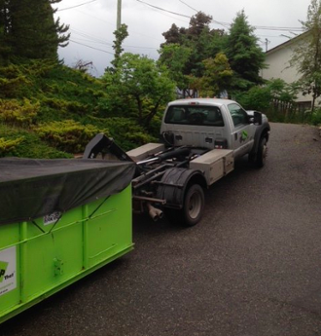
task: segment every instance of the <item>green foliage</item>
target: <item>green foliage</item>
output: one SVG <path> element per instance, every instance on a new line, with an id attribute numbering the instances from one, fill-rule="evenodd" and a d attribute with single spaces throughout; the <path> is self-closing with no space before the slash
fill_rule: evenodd
<path id="1" fill-rule="evenodd" d="M 235 96 L 235 98 L 245 109 L 263 111 L 261 112 L 270 113 L 273 109 L 273 104 L 275 101 L 281 104 L 293 104 L 296 97 L 296 87 L 293 86 L 286 83 L 280 79 L 273 79 L 266 82 L 264 86 L 258 86 L 252 87 L 249 91 L 245 92 L 238 92 Z"/>
<path id="2" fill-rule="evenodd" d="M 19 126 L 27 126 L 31 124 L 35 118 L 39 110 L 40 106 L 40 102 L 32 103 L 26 98 L 21 102 L 14 99 L 12 100 L 0 100 L 0 119 L 5 122 L 12 125 Z"/>
<path id="3" fill-rule="evenodd" d="M 65 120 L 61 122 L 54 122 L 45 124 L 41 124 L 34 128 L 35 133 L 43 140 L 47 142 L 51 146 L 65 152 L 74 153 L 81 153 L 90 140 L 98 133 L 101 131 L 96 127 L 92 125 L 83 125 L 73 120 Z"/>
<path id="4" fill-rule="evenodd" d="M 0 138 L 0 157 L 4 157 L 5 156 L 16 148 L 24 139 L 22 136 L 21 138 L 20 138 L 13 140 L 8 140 L 4 138 Z"/>
<path id="5" fill-rule="evenodd" d="M 110 135 L 123 150 L 129 150 L 149 142 L 156 141 L 149 133 L 148 134 L 142 126 L 138 125 L 136 121 L 132 119 L 126 118 L 108 118 L 104 123 L 106 128 L 109 130 Z"/>
<path id="6" fill-rule="evenodd" d="M 0 0 L 0 12 L 1 16 L 0 23 L 0 41 L 2 44 L 2 48 L 0 48 L 0 60 L 4 61 L 19 59 L 48 59 L 57 60 L 58 57 L 57 52 L 58 46 L 63 47 L 67 45 L 69 35 L 64 35 L 70 27 L 60 24 L 59 19 L 55 21 L 53 16 L 55 12 L 50 4 L 59 2 L 62 0 Z"/>
<path id="7" fill-rule="evenodd" d="M 80 114 L 84 114 L 88 112 L 88 105 L 84 105 L 76 101 L 67 101 L 63 99 L 49 98 L 44 98 L 43 100 L 43 104 L 55 110 L 59 111 L 59 113 L 66 114 L 71 113 Z"/>
<path id="8" fill-rule="evenodd" d="M 12 156 L 32 158 L 46 158 L 50 159 L 57 158 L 71 158 L 72 155 L 59 151 L 54 148 L 49 146 L 40 140 L 36 134 L 18 128 L 7 126 L 0 124 L 0 138 L 4 139 L 3 142 L 2 150 L 0 150 L 0 156 Z"/>
<path id="9" fill-rule="evenodd" d="M 146 57 L 129 53 L 125 53 L 119 58 L 118 67 L 114 72 L 106 71 L 103 80 L 106 84 L 106 89 L 108 93 L 108 98 L 102 103 L 106 102 L 105 106 L 109 111 L 113 110 L 114 115 L 122 116 L 126 115 L 129 116 L 128 111 L 128 106 L 131 107 L 132 118 L 134 116 L 142 126 L 148 128 L 153 118 L 158 112 L 162 105 L 173 99 L 175 86 L 166 69 L 157 65 L 155 61 Z"/>
<path id="10" fill-rule="evenodd" d="M 47 157 L 65 157 L 69 155 L 51 147 L 59 143 L 58 149 L 72 153 L 80 151 L 87 143 L 102 127 L 88 126 L 89 130 L 94 127 L 88 136 L 85 129 L 85 139 L 80 141 L 79 146 L 65 141 L 61 135 L 61 142 L 67 142 L 66 147 L 57 140 L 47 143 L 44 135 L 40 140 L 40 135 L 31 131 L 46 124 L 53 125 L 52 122 L 64 122 L 64 120 L 73 120 L 81 124 L 88 115 L 99 115 L 98 100 L 107 95 L 102 81 L 54 62 L 46 60 L 33 60 L 15 64 L 10 64 L 5 67 L 0 67 L 0 119 L 7 127 L 18 126 L 30 131 L 22 135 L 25 139 L 16 149 L 11 151 L 8 155 L 26 156 L 26 152 L 29 157 Z M 8 134 L 0 136 L 8 140 Z M 62 129 L 67 133 L 66 127 Z M 14 137 L 13 140 L 20 137 Z"/>
<path id="11" fill-rule="evenodd" d="M 204 67 L 204 74 L 200 81 L 200 86 L 198 89 L 200 96 L 207 97 L 219 96 L 221 91 L 228 89 L 230 85 L 232 79 L 233 73 L 229 64 L 227 57 L 222 53 L 217 53 L 214 59 L 210 58 L 203 61 Z"/>
<path id="12" fill-rule="evenodd" d="M 164 65 L 169 69 L 171 77 L 177 84 L 178 88 L 184 91 L 185 96 L 187 93 L 187 89 L 195 86 L 195 84 L 204 74 L 205 67 L 203 61 L 209 58 L 215 58 L 215 55 L 222 50 L 223 42 L 225 38 L 222 30 L 211 29 L 210 25 L 212 17 L 200 12 L 191 18 L 189 28 L 179 28 L 173 24 L 169 31 L 162 33 L 167 42 L 161 45 L 159 62 Z"/>
<path id="13" fill-rule="evenodd" d="M 114 60 L 110 63 L 112 63 L 115 69 L 116 68 L 118 67 L 119 60 L 121 55 L 123 51 L 124 50 L 122 46 L 123 42 L 128 36 L 128 26 L 125 24 L 121 24 L 119 28 L 114 33 L 116 39 L 115 39 L 114 43 L 113 48 L 115 52 Z"/>
<path id="14" fill-rule="evenodd" d="M 306 32 L 302 34 L 300 39 L 294 49 L 293 56 L 290 62 L 291 66 L 295 66 L 301 75 L 301 77 L 298 81 L 302 91 L 313 96 L 312 105 L 312 112 L 314 109 L 316 100 L 321 94 L 321 0 L 312 0 L 308 8 L 307 16 L 307 20 L 301 23 Z"/>
<path id="15" fill-rule="evenodd" d="M 312 124 L 317 126 L 321 126 L 321 108 L 316 108 L 318 109 L 315 109 L 311 116 L 311 122 Z"/>
<path id="16" fill-rule="evenodd" d="M 98 79 L 48 60 L 33 60 L 0 68 L 0 79 L 16 81 L 17 85 L 0 91 L 0 120 L 5 126 L 0 126 L 0 137 L 6 140 L 15 140 L 21 138 L 25 139 L 5 154 L 26 157 L 50 158 L 59 157 L 70 157 L 70 153 L 81 153 L 86 145 L 96 133 L 103 132 L 115 138 L 117 144 L 125 149 L 131 149 L 150 141 L 157 141 L 162 111 L 169 100 L 173 99 L 174 86 L 167 73 L 153 61 L 144 58 L 142 67 L 135 68 L 136 61 L 131 65 L 125 67 L 126 71 L 119 71 L 113 75 L 107 75 L 111 81 Z M 138 118 L 137 101 L 131 93 L 135 83 L 145 89 L 140 91 L 142 122 Z M 130 78 L 131 70 L 134 75 L 132 80 L 125 86 L 123 81 L 128 74 Z M 144 126 L 144 122 L 149 122 L 149 132 Z M 116 74 L 127 74 L 122 79 Z M 141 59 L 140 55 L 132 59 Z M 163 87 L 167 96 L 163 96 Z M 3 132 L 3 127 L 9 130 Z M 129 56 L 128 63 L 130 63 L 131 57 Z M 145 118 L 152 117 L 150 121 Z M 152 88 L 151 93 L 148 86 Z"/>
<path id="17" fill-rule="evenodd" d="M 29 85 L 30 83 L 26 77 L 18 66 L 13 64 L 9 64 L 11 65 L 4 67 L 0 67 L 0 98 L 13 98 L 21 95 L 22 88 Z"/>
<path id="18" fill-rule="evenodd" d="M 200 12 L 191 18 L 189 28 L 179 28 L 173 24 L 169 31 L 162 34 L 167 41 L 161 45 L 160 56 L 160 62 L 170 69 L 171 76 L 177 84 L 178 88 L 183 89 L 185 97 L 188 88 L 194 90 L 200 90 L 201 95 L 209 95 L 216 94 L 220 91 L 231 89 L 235 91 L 248 91 L 252 86 L 263 84 L 263 81 L 259 74 L 260 70 L 265 67 L 264 62 L 264 53 L 258 45 L 258 39 L 254 34 L 253 29 L 248 23 L 244 11 L 238 14 L 231 27 L 229 34 L 225 34 L 223 30 L 215 30 L 210 28 L 212 17 Z M 209 68 L 217 68 L 226 66 L 228 62 L 231 69 L 226 68 L 226 77 L 222 71 L 216 70 L 214 75 L 209 73 Z M 222 60 L 222 54 L 226 54 L 227 60 Z M 217 71 L 221 74 L 217 77 Z M 217 63 L 224 62 L 219 66 Z M 221 58 L 220 62 L 216 57 Z"/>
<path id="19" fill-rule="evenodd" d="M 264 112 L 268 111 L 272 103 L 273 97 L 271 90 L 268 86 L 261 87 L 257 86 L 251 88 L 248 92 L 240 92 L 236 94 L 236 99 L 245 109 L 252 110 L 256 110 Z"/>
<path id="20" fill-rule="evenodd" d="M 242 12 L 238 13 L 234 21 L 231 26 L 230 31 L 226 39 L 225 52 L 229 60 L 232 69 L 238 77 L 234 82 L 234 86 L 236 90 L 246 91 L 252 86 L 264 83 L 259 75 L 260 69 L 264 68 L 264 53 L 257 43 L 258 39 L 254 34 L 254 29 L 249 24 L 243 10 Z"/>
<path id="21" fill-rule="evenodd" d="M 179 89 L 182 90 L 188 87 L 188 81 L 189 83 L 188 77 L 186 74 L 186 65 L 192 53 L 192 48 L 177 44 L 164 44 L 162 47 L 160 56 L 159 60 L 159 64 L 165 65 L 168 69 L 170 78 L 174 81 Z"/>

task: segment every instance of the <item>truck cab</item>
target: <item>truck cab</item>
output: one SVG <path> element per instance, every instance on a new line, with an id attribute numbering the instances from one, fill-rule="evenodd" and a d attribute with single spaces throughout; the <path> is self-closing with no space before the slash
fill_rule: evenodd
<path id="1" fill-rule="evenodd" d="M 203 99 L 193 99 L 177 100 L 169 103 L 163 117 L 160 133 L 162 138 L 167 146 L 189 146 L 212 149 L 228 149 L 233 150 L 233 156 L 236 159 L 257 150 L 255 145 L 259 138 L 258 134 L 265 130 L 266 136 L 268 137 L 269 128 L 266 116 L 262 115 L 256 118 L 258 112 L 253 112 L 249 113 L 245 110 L 236 101 L 225 99 Z"/>

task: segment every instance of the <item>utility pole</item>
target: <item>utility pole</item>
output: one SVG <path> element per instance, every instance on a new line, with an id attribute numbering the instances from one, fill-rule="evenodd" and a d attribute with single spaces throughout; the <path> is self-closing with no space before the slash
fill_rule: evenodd
<path id="1" fill-rule="evenodd" d="M 118 1 L 117 6 L 117 27 L 116 25 L 117 30 L 120 28 L 121 24 L 121 14 L 122 4 L 122 0 L 116 0 Z"/>

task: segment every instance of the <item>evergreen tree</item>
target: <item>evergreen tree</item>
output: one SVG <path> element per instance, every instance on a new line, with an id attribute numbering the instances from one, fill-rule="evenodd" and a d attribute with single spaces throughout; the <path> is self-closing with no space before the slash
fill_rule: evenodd
<path id="1" fill-rule="evenodd" d="M 0 12 L 2 15 L 0 33 L 5 40 L 5 46 L 11 49 L 12 56 L 21 58 L 42 59 L 52 59 L 56 60 L 58 56 L 57 53 L 58 46 L 65 47 L 70 35 L 64 35 L 70 27 L 60 24 L 59 19 L 55 21 L 53 16 L 55 12 L 51 6 L 51 4 L 60 2 L 62 0 L 0 0 Z"/>
<path id="2" fill-rule="evenodd" d="M 8 5 L 9 1 L 7 0 L 0 0 L 0 64 L 4 62 L 7 58 L 9 53 L 10 53 L 10 49 L 7 42 L 8 32 L 8 24 L 9 20 L 8 13 Z"/>
<path id="3" fill-rule="evenodd" d="M 232 69 L 237 76 L 234 85 L 235 89 L 243 90 L 247 90 L 254 85 L 261 84 L 263 81 L 259 73 L 262 68 L 264 68 L 264 62 L 265 58 L 264 53 L 258 45 L 258 39 L 254 34 L 254 28 L 251 27 L 248 22 L 244 10 L 243 12 L 238 13 L 234 21 L 231 26 L 229 34 L 226 39 L 225 53 L 229 60 Z"/>

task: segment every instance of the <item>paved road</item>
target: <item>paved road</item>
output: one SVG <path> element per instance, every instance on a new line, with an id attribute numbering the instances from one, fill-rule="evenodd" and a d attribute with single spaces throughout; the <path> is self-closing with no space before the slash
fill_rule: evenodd
<path id="1" fill-rule="evenodd" d="M 166 220 L 156 223 L 137 217 L 134 221 L 134 239 L 137 247 L 133 252 L 8 322 L 0 326 L 0 336 L 86 335 L 123 336 L 302 336 L 321 335 L 321 141 L 315 128 L 304 126 L 273 124 L 268 162 L 265 168 L 257 170 L 248 167 L 246 160 L 239 162 L 237 170 L 216 184 L 207 194 L 206 214 L 203 221 L 195 228 L 185 229 L 171 226 Z"/>

